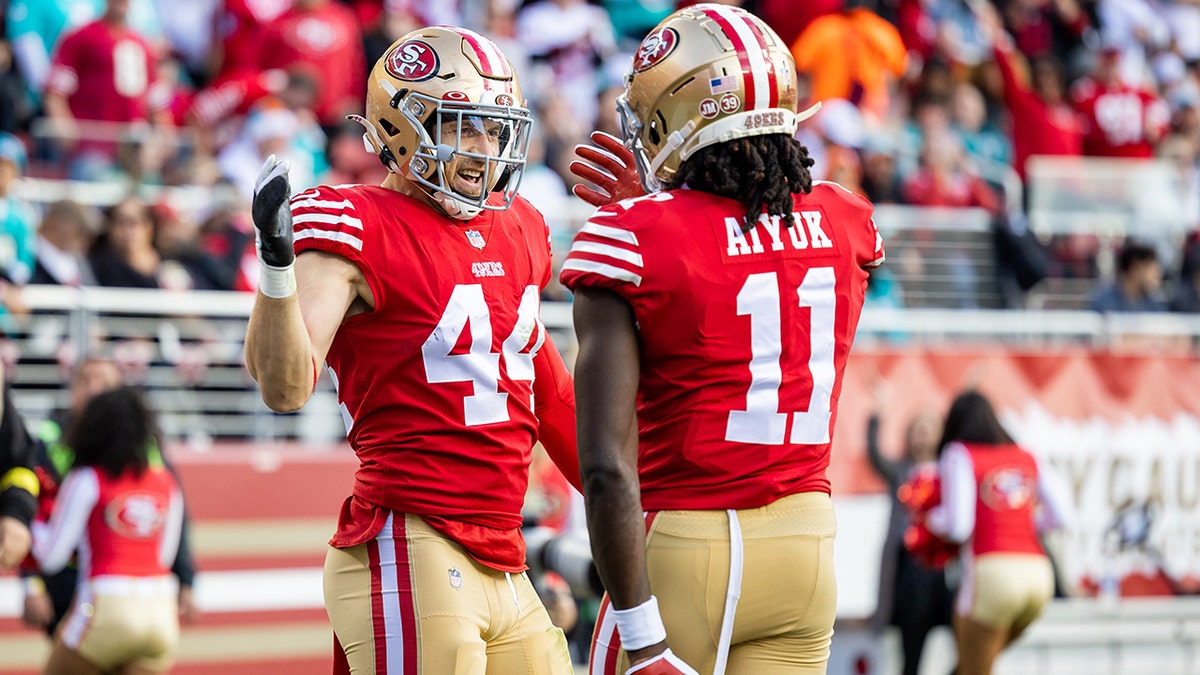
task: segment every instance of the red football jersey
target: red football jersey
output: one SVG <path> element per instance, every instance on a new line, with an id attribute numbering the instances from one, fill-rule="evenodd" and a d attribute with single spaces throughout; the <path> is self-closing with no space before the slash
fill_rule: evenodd
<path id="1" fill-rule="evenodd" d="M 600 208 L 577 235 L 562 270 L 561 281 L 567 288 L 596 287 L 615 291 L 633 307 L 640 339 L 641 371 L 638 404 L 642 501 L 647 510 L 755 508 L 795 492 L 830 491 L 826 470 L 842 375 L 859 318 L 869 269 L 883 261 L 883 247 L 868 201 L 833 183 L 817 182 L 810 194 L 795 195 L 795 225 L 789 228 L 764 216 L 748 234 L 741 233 L 745 206 L 733 200 L 686 189 L 658 193 Z"/>
<path id="2" fill-rule="evenodd" d="M 316 249 L 342 256 L 358 266 L 374 294 L 375 311 L 350 317 L 341 324 L 325 361 L 335 379 L 347 424 L 349 440 L 360 460 L 353 492 L 358 499 L 344 508 L 334 546 L 358 545 L 376 534 L 383 521 L 378 507 L 425 516 L 435 528 L 459 542 L 480 562 L 511 571 L 524 569 L 524 546 L 519 531 L 531 453 L 539 428 L 533 405 L 534 358 L 547 337 L 539 317 L 540 294 L 551 275 L 549 231 L 539 212 L 519 197 L 507 211 L 486 210 L 468 222 L 453 220 L 421 202 L 390 189 L 371 186 L 320 187 L 295 195 L 292 204 L 296 252 Z"/>
<path id="3" fill-rule="evenodd" d="M 1106 157 L 1150 158 L 1154 156 L 1154 145 L 1167 131 L 1171 115 L 1166 104 L 1151 92 L 1121 83 L 1108 86 L 1092 78 L 1084 78 L 1073 85 L 1070 92 L 1073 106 L 1085 120 L 1084 155 Z M 1150 132 L 1155 138 L 1147 137 Z"/>
<path id="4" fill-rule="evenodd" d="M 78 119 L 117 122 L 146 121 L 150 112 L 165 109 L 169 102 L 169 91 L 155 85 L 156 59 L 150 47 L 142 37 L 128 28 L 117 28 L 95 20 L 63 38 L 57 50 L 46 85 L 48 90 L 66 97 L 72 114 Z"/>

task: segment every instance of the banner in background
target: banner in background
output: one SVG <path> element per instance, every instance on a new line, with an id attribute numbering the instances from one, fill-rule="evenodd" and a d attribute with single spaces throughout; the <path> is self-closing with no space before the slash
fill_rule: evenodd
<path id="1" fill-rule="evenodd" d="M 1047 543 L 1054 553 L 1062 581 L 1071 593 L 1092 593 L 1104 580 L 1116 580 L 1125 595 L 1164 595 L 1200 592 L 1200 413 L 1200 360 L 1193 357 L 1097 353 L 1083 348 L 1030 352 L 1004 349 L 857 350 L 851 356 L 841 394 L 830 474 L 835 495 L 883 491 L 865 458 L 865 427 L 881 390 L 891 392 L 882 399 L 880 442 L 886 454 L 900 454 L 904 428 L 915 414 L 931 410 L 942 416 L 953 397 L 967 387 L 976 387 L 994 402 L 1007 429 L 1024 447 L 1059 470 L 1070 486 L 1079 518 L 1068 531 L 1049 536 Z"/>

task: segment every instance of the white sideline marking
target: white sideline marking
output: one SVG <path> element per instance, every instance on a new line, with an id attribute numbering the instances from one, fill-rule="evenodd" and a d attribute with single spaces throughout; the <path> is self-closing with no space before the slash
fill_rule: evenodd
<path id="1" fill-rule="evenodd" d="M 197 574 L 194 598 L 201 612 L 242 612 L 323 608 L 322 579 L 321 567 L 236 571 L 201 572 Z M 23 594 L 18 576 L 0 577 L 0 618 L 18 618 L 23 610 Z"/>

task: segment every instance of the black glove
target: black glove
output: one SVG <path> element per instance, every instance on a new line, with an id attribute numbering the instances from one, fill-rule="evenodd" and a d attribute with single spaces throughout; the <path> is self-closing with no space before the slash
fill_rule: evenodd
<path id="1" fill-rule="evenodd" d="M 252 216 L 256 231 L 256 246 L 260 261 L 265 265 L 276 268 L 288 268 L 295 260 L 293 241 L 293 226 L 289 203 L 291 191 L 288 179 L 289 162 L 278 161 L 273 154 L 267 158 L 256 181 L 252 206 Z"/>

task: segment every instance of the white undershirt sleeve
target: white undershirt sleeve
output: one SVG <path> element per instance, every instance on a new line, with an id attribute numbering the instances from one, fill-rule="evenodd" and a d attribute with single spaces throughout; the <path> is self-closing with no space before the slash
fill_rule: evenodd
<path id="1" fill-rule="evenodd" d="M 168 508 L 167 517 L 159 552 L 159 561 L 165 567 L 169 568 L 173 566 L 179 548 L 184 511 L 182 495 L 178 487 L 171 490 Z"/>
<path id="2" fill-rule="evenodd" d="M 941 504 L 930 511 L 928 524 L 931 531 L 953 542 L 961 543 L 967 541 L 973 533 L 977 492 L 974 476 L 973 462 L 965 446 L 959 443 L 951 443 L 945 448 L 939 461 L 939 475 L 941 483 Z"/>
<path id="3" fill-rule="evenodd" d="M 80 467 L 70 471 L 66 477 L 57 496 L 54 509 L 47 526 L 36 528 L 33 544 L 33 554 L 43 572 L 53 574 L 62 570 L 78 548 L 84 536 L 89 518 L 99 499 L 99 483 L 93 467 Z"/>

